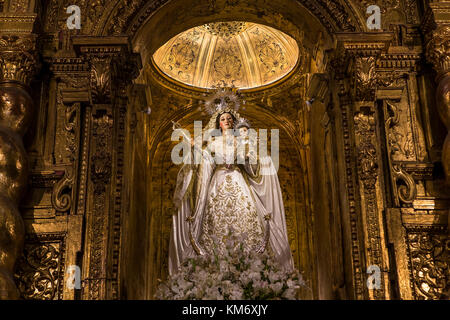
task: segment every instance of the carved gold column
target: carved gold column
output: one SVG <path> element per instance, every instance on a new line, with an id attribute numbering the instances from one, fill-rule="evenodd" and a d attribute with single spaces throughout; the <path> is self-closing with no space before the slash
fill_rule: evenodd
<path id="1" fill-rule="evenodd" d="M 89 88 L 92 109 L 90 121 L 93 125 L 88 133 L 90 142 L 88 164 L 89 162 L 86 201 L 86 229 L 84 253 L 82 272 L 83 290 L 82 297 L 89 300 L 112 299 L 118 299 L 120 295 L 119 290 L 120 248 L 122 213 L 123 208 L 122 201 L 124 194 L 124 178 L 123 173 L 126 119 L 126 113 L 128 101 L 127 90 L 132 81 L 138 74 L 138 70 L 141 66 L 139 56 L 132 54 L 128 38 L 122 36 L 101 38 L 97 37 L 80 36 L 73 38 L 74 47 L 77 53 L 88 63 L 90 71 Z"/>
<path id="2" fill-rule="evenodd" d="M 447 24 L 441 24 L 429 34 L 430 38 L 427 44 L 427 58 L 433 65 L 437 73 L 436 82 L 438 84 L 436 92 L 436 100 L 438 112 L 441 119 L 445 125 L 448 131 L 444 143 L 442 153 L 442 162 L 446 178 L 446 182 L 450 187 L 450 14 L 447 13 L 448 17 Z M 448 12 L 450 12 L 450 5 L 448 5 Z"/>
<path id="3" fill-rule="evenodd" d="M 35 51 L 35 38 L 30 35 L 21 35 L 3 34 L 0 39 L 0 182 L 0 299 L 17 299 L 19 295 L 12 277 L 16 260 L 21 253 L 24 239 L 24 224 L 18 208 L 18 203 L 23 195 L 27 182 L 28 169 L 27 162 L 27 156 L 21 139 L 27 130 L 33 115 L 33 101 L 28 92 L 28 84 L 34 73 L 36 64 Z"/>
<path id="4" fill-rule="evenodd" d="M 347 180 L 347 193 L 352 243 L 352 257 L 354 268 L 354 282 L 355 298 L 360 299 L 366 298 L 373 299 L 389 299 L 389 287 L 388 283 L 389 263 L 385 241 L 386 237 L 383 226 L 383 212 L 384 206 L 382 194 L 383 190 L 382 159 L 380 149 L 380 140 L 377 132 L 378 120 L 376 103 L 377 73 L 377 62 L 382 52 L 386 51 L 393 36 L 387 33 L 367 33 L 363 34 L 338 34 L 338 58 L 335 62 L 335 70 L 341 69 L 340 76 L 338 71 L 339 99 L 342 115 L 343 137 Z M 370 275 L 375 275 L 379 280 L 379 287 L 369 287 L 368 282 Z"/>

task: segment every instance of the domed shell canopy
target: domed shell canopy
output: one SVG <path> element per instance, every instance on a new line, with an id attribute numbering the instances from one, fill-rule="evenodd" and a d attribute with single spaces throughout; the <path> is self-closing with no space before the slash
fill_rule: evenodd
<path id="1" fill-rule="evenodd" d="M 235 21 L 212 23 L 190 29 L 183 32 L 174 37 L 156 51 L 153 57 L 155 63 L 161 71 L 170 77 L 187 85 L 204 88 L 224 87 L 253 88 L 269 84 L 280 79 L 290 72 L 297 63 L 299 52 L 296 41 L 284 33 L 268 26 L 246 22 Z"/>

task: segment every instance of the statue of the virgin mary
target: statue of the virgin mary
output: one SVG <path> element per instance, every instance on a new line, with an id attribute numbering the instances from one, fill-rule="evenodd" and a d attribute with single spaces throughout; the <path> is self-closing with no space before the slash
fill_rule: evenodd
<path id="1" fill-rule="evenodd" d="M 238 114 L 235 99 L 234 107 L 230 107 L 229 95 L 225 94 L 214 100 L 214 111 L 204 132 L 215 130 L 218 136 L 208 138 L 201 148 L 194 148 L 194 153 L 199 152 L 201 159 L 199 164 L 185 163 L 178 174 L 174 200 L 178 212 L 174 216 L 169 251 L 169 273 L 174 275 L 185 259 L 197 255 L 209 254 L 216 250 L 220 252 L 226 248 L 225 243 L 230 230 L 244 235 L 245 240 L 243 244 L 246 249 L 261 252 L 267 250 L 280 265 L 287 269 L 293 270 L 293 262 L 288 240 L 284 208 L 280 186 L 276 170 L 270 156 L 256 158 L 252 152 L 246 152 L 243 161 L 238 161 L 239 150 L 247 150 L 237 146 L 244 141 L 242 134 L 248 130 L 251 125 Z M 236 135 L 239 129 L 241 136 Z"/>

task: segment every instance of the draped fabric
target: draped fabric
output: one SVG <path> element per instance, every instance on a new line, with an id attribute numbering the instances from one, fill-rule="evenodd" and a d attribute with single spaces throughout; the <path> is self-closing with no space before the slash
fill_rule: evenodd
<path id="1" fill-rule="evenodd" d="M 174 202 L 177 207 L 177 214 L 173 216 L 173 223 L 169 251 L 169 273 L 174 275 L 180 265 L 186 258 L 199 254 L 206 254 L 212 252 L 212 245 L 215 237 L 219 242 L 218 251 L 225 249 L 226 235 L 230 227 L 236 232 L 245 233 L 247 239 L 245 245 L 249 249 L 256 250 L 262 246 L 267 239 L 264 234 L 268 233 L 268 246 L 264 249 L 270 251 L 278 262 L 284 267 L 289 269 L 293 269 L 293 262 L 288 240 L 284 208 L 280 186 L 274 164 L 269 156 L 261 157 L 256 164 L 252 164 L 247 160 L 242 164 L 237 164 L 236 155 L 235 145 L 227 145 L 222 137 L 218 137 L 214 142 L 209 144 L 207 149 L 196 151 L 202 153 L 202 162 L 198 165 L 184 164 L 179 172 L 174 197 Z"/>

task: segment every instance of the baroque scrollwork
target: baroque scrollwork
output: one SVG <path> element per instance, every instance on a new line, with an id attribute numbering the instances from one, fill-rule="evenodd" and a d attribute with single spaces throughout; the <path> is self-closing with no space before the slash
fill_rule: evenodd
<path id="1" fill-rule="evenodd" d="M 72 203 L 72 196 L 70 192 L 68 194 L 67 190 L 71 191 L 74 180 L 73 171 L 72 167 L 67 167 L 63 178 L 54 185 L 51 200 L 53 206 L 57 212 L 60 212 L 64 213 L 71 209 Z"/>
<path id="2" fill-rule="evenodd" d="M 413 277 L 414 293 L 415 298 L 420 300 L 439 299 L 446 299 L 450 289 L 450 270 L 449 266 L 450 256 L 450 240 L 446 234 L 435 234 L 427 232 L 412 232 L 407 234 L 407 239 L 409 247 L 410 260 Z"/>
<path id="3" fill-rule="evenodd" d="M 417 191 L 416 184 L 412 176 L 406 172 L 400 164 L 393 164 L 392 167 L 392 172 L 397 185 L 398 196 L 400 200 L 404 203 L 412 203 L 415 199 L 417 195 Z M 398 181 L 402 181 L 405 183 L 398 186 Z"/>
<path id="4" fill-rule="evenodd" d="M 408 150 L 409 144 L 407 139 L 404 145 L 399 142 L 400 134 L 395 129 L 399 122 L 399 114 L 397 106 L 393 103 L 388 101 L 386 104 L 389 109 L 385 110 L 391 115 L 386 118 L 385 126 L 388 137 L 389 162 L 391 166 L 393 179 L 397 188 L 398 197 L 401 202 L 409 204 L 413 202 L 417 194 L 416 184 L 413 177 L 405 171 L 401 164 L 393 161 L 393 155 L 398 151 L 402 152 L 407 156 L 409 152 Z M 403 181 L 404 184 L 398 184 L 399 181 Z"/>
<path id="5" fill-rule="evenodd" d="M 22 257 L 18 262 L 18 267 L 16 271 L 15 280 L 18 286 L 22 298 L 33 300 L 50 300 L 61 299 L 64 274 L 64 269 L 65 237 L 63 234 L 43 234 L 36 236 L 36 239 L 27 239 Z"/>

